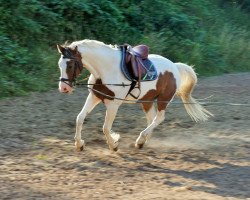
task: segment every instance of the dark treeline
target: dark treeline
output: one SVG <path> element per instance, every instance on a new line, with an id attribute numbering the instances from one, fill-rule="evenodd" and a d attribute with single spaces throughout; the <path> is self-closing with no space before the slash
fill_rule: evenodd
<path id="1" fill-rule="evenodd" d="M 106 43 L 117 44 L 129 43 L 133 45 L 143 43 L 150 46 L 150 51 L 164 56 L 175 62 L 184 62 L 195 66 L 197 72 L 202 75 L 225 73 L 236 71 L 250 71 L 250 0 L 193 0 L 189 1 L 181 0 L 73 0 L 12 0 L 6 1 L 0 0 L 0 97 L 22 95 L 29 91 L 43 91 L 55 84 L 55 80 L 59 75 L 57 64 L 59 56 L 56 50 L 56 44 L 84 39 L 96 39 Z"/>

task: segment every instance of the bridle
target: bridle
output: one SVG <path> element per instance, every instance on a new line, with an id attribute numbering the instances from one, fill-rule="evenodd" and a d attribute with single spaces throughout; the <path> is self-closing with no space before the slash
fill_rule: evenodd
<path id="1" fill-rule="evenodd" d="M 74 69 L 73 74 L 71 79 L 61 78 L 58 80 L 66 84 L 71 87 L 74 87 L 76 84 L 77 73 L 77 69 L 81 72 L 83 68 L 83 67 L 80 63 L 78 59 L 72 55 L 72 54 L 69 48 L 65 48 L 66 50 L 63 55 L 64 60 L 65 59 L 69 59 L 74 62 Z"/>

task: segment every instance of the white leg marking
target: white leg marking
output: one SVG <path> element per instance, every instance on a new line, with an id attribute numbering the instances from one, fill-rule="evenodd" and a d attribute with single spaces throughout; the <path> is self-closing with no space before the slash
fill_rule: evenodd
<path id="1" fill-rule="evenodd" d="M 77 150 L 83 150 L 84 146 L 84 140 L 81 140 L 81 135 L 82 125 L 88 113 L 90 113 L 97 104 L 100 103 L 101 100 L 99 99 L 91 93 L 90 92 L 87 98 L 84 106 L 81 111 L 78 115 L 76 121 L 76 131 L 74 139 L 75 139 L 75 145 Z"/>
<path id="2" fill-rule="evenodd" d="M 146 112 L 145 110 L 145 113 L 147 121 L 147 122 L 148 127 L 153 121 L 157 113 L 156 112 L 155 106 L 153 104 L 152 107 Z"/>
<path id="3" fill-rule="evenodd" d="M 103 131 L 110 149 L 111 150 L 116 151 L 118 146 L 118 142 L 120 137 L 119 134 L 114 133 L 111 129 L 112 127 L 113 122 L 116 116 L 118 109 L 120 105 L 110 101 L 107 103 L 106 101 L 105 104 L 107 109 L 106 112 L 105 121 L 103 127 Z"/>
<path id="4" fill-rule="evenodd" d="M 139 137 L 137 138 L 135 146 L 138 148 L 142 148 L 142 147 L 145 143 L 145 142 L 149 140 L 150 137 L 152 132 L 153 132 L 154 128 L 156 128 L 160 123 L 164 121 L 165 117 L 165 110 L 161 110 L 163 111 L 157 111 L 157 114 L 152 122 L 146 129 L 141 132 Z"/>

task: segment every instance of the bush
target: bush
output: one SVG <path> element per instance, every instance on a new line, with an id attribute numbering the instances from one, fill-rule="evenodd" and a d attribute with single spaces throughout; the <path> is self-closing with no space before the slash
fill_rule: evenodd
<path id="1" fill-rule="evenodd" d="M 209 1 L 203 0 L 181 1 L 171 0 L 167 1 L 161 0 L 116 0 L 112 1 L 106 0 L 67 0 L 63 1 L 53 0 L 31 0 L 33 1 L 23 0 L 16 1 L 10 0 L 0 3 L 0 97 L 23 95 L 30 91 L 44 91 L 55 85 L 59 72 L 57 68 L 58 53 L 56 51 L 56 44 L 88 38 L 102 41 L 106 43 L 117 44 L 129 43 L 133 45 L 143 43 L 150 46 L 150 52 L 160 54 L 175 62 L 182 62 L 195 65 L 198 73 L 202 75 L 208 75 L 238 71 L 250 71 L 250 44 L 249 1 L 239 0 L 235 1 L 215 0 Z"/>

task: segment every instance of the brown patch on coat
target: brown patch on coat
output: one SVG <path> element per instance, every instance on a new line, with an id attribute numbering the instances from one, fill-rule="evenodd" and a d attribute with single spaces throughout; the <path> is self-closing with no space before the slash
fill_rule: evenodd
<path id="1" fill-rule="evenodd" d="M 166 71 L 164 74 L 160 73 L 158 80 L 156 84 L 156 89 L 149 90 L 140 100 L 148 101 L 152 101 L 156 99 L 157 99 L 157 101 L 158 111 L 165 110 L 167 105 L 171 99 L 172 99 L 176 92 L 176 80 L 171 72 Z M 154 102 L 150 102 L 148 103 L 142 103 L 143 108 L 145 112 L 148 112 L 151 107 L 152 107 L 153 103 Z"/>
<path id="2" fill-rule="evenodd" d="M 94 90 L 92 90 L 95 96 L 102 100 L 103 103 L 104 101 L 104 99 L 112 100 L 115 98 L 113 98 L 115 95 L 113 91 L 112 91 L 106 86 L 102 84 L 102 80 L 101 79 L 97 79 L 95 85 L 93 87 Z M 98 90 L 100 92 L 97 92 Z M 95 91 L 96 89 L 97 91 Z M 108 96 L 105 96 L 106 95 Z"/>
<path id="3" fill-rule="evenodd" d="M 154 101 L 157 95 L 157 94 L 156 90 L 152 89 L 153 90 L 149 90 L 140 100 L 147 101 Z M 145 112 L 148 112 L 152 106 L 153 104 L 153 102 L 148 102 L 150 103 L 142 103 L 143 108 Z"/>
<path id="4" fill-rule="evenodd" d="M 73 58 L 68 61 L 67 62 L 66 72 L 69 80 L 73 80 L 75 78 L 80 75 L 81 71 L 83 70 L 83 66 L 81 54 L 80 53 L 77 49 L 77 47 L 74 48 L 76 49 L 71 49 L 67 48 L 67 51 L 71 51 L 70 52 L 71 57 Z"/>

